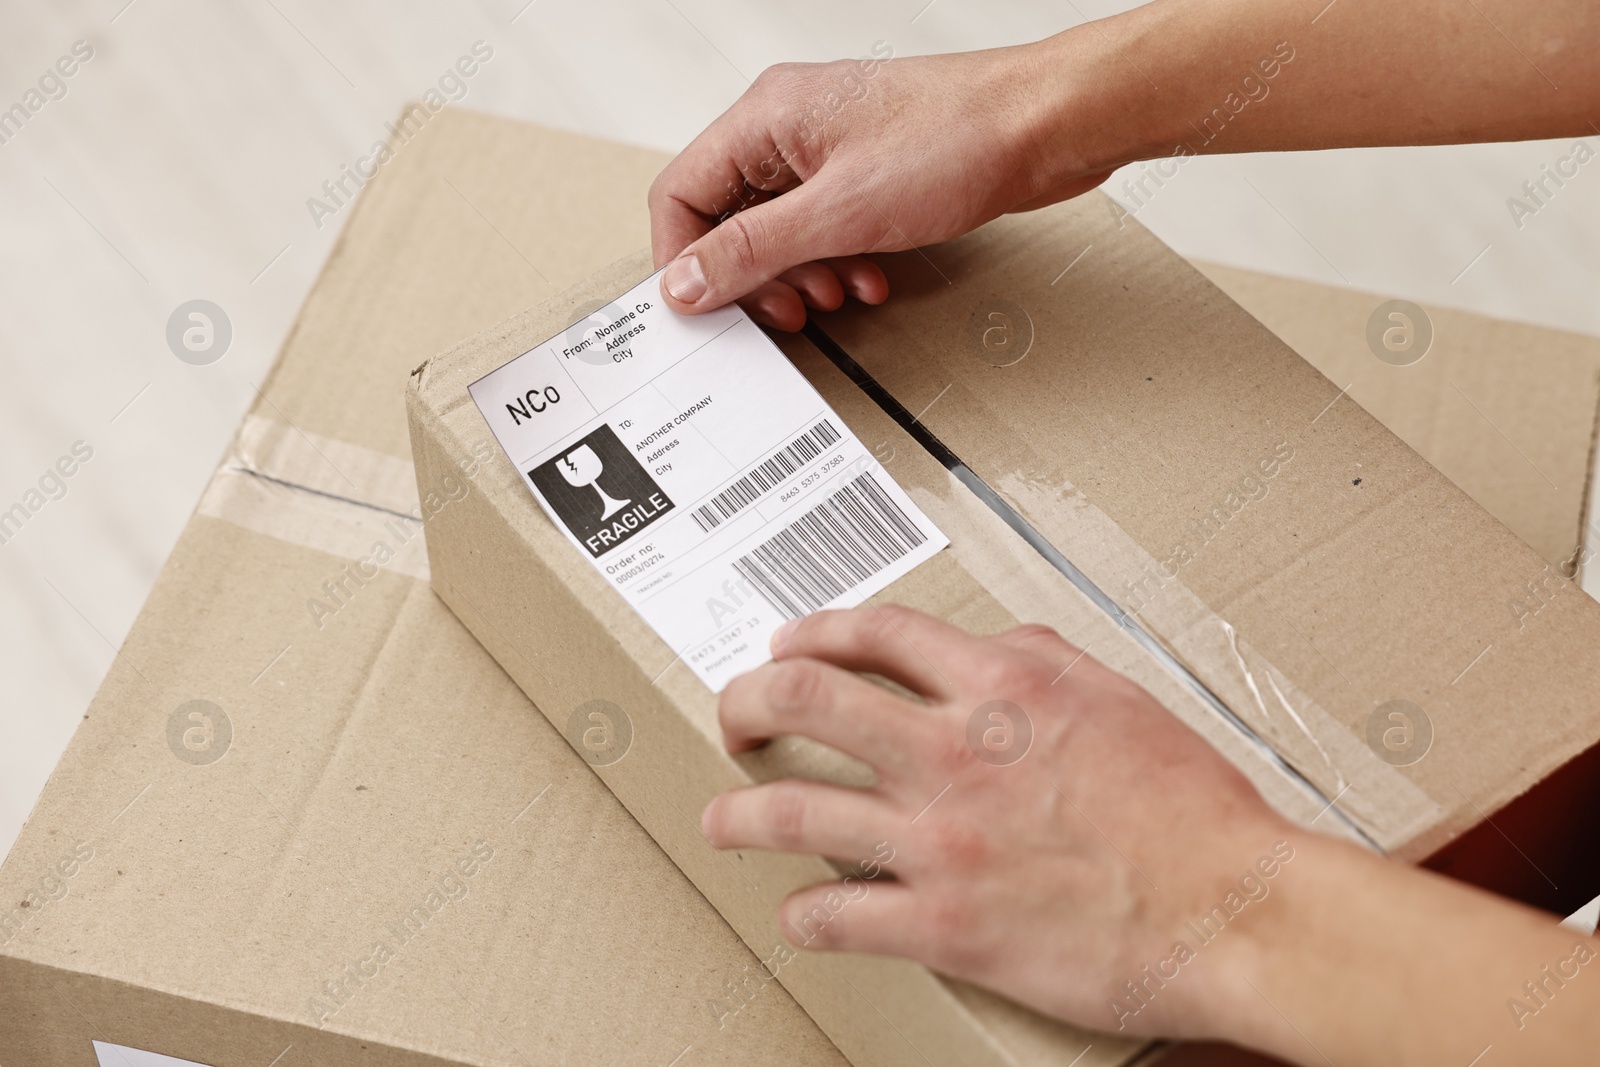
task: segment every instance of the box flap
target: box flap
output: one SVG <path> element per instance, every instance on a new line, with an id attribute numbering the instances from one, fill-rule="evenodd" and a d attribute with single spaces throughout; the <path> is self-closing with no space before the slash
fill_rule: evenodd
<path id="1" fill-rule="evenodd" d="M 1196 268 L 1334 383 L 1348 387 L 1348 395 L 1538 552 L 1560 574 L 1571 578 L 1579 546 L 1594 540 L 1583 532 L 1593 446 L 1600 419 L 1600 339 L 1431 305 L 1410 305 L 1375 294 L 1199 261 Z M 1381 329 L 1399 329 L 1399 339 L 1416 347 L 1383 360 L 1374 353 L 1368 326 L 1376 319 Z M 1414 307 L 1422 313 L 1415 323 L 1386 317 L 1394 313 L 1416 318 Z"/>
<path id="2" fill-rule="evenodd" d="M 1572 590 L 1520 610 L 1525 585 L 1547 569 L 1541 558 L 1142 227 L 1118 220 L 1095 195 L 1025 216 L 1006 217 L 948 245 L 884 258 L 896 297 L 880 309 L 852 307 L 820 318 L 827 333 L 1108 593 L 1153 630 L 1250 724 L 1396 855 L 1419 859 L 1512 799 L 1600 737 L 1600 712 L 1585 695 L 1600 687 L 1600 663 L 1584 652 L 1600 638 L 1600 607 Z M 1396 699 L 1432 741 L 1419 761 L 1378 746 Z M 1444 814 L 1420 823 L 1405 796 L 1418 790 Z M 1012 346 L 996 357 L 997 329 Z"/>

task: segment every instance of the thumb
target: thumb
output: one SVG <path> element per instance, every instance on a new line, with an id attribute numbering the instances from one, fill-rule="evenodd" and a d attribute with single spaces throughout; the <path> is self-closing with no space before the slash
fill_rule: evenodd
<path id="1" fill-rule="evenodd" d="M 852 254 L 866 249 L 850 247 L 848 218 L 843 218 L 823 181 L 813 181 L 731 216 L 682 251 L 664 270 L 661 287 L 665 300 L 677 312 L 691 314 L 713 310 L 741 298 L 792 267 L 821 258 Z"/>

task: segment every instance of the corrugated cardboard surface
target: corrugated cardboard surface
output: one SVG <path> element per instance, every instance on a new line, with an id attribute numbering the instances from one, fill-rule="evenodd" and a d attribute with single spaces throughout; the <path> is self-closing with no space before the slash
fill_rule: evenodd
<path id="1" fill-rule="evenodd" d="M 714 910 L 426 586 L 419 534 L 390 513 L 416 504 L 400 392 L 407 371 L 448 340 L 481 328 L 641 243 L 647 225 L 640 192 L 662 161 L 657 155 L 448 111 L 403 149 L 365 196 L 313 294 L 245 431 L 179 544 L 1 873 L 0 1063 L 89 1067 L 93 1038 L 223 1067 L 359 1064 L 423 1065 L 844 1063 L 837 1051 Z M 398 556 L 360 583 L 349 570 L 381 540 Z M 213 702 L 209 745 L 199 722 L 176 712 L 194 699 Z M 295 489 L 235 468 L 307 485 Z M 336 609 L 314 619 L 310 600 Z"/>
<path id="2" fill-rule="evenodd" d="M 1600 738 L 1600 713 L 1582 699 L 1600 680 L 1579 651 L 1600 636 L 1600 608 L 1577 597 L 1546 607 L 1538 628 L 1517 628 L 1501 589 L 1544 566 L 1538 556 L 1177 257 L 1137 227 L 1113 233 L 1093 198 L 995 224 L 946 246 L 887 258 L 895 301 L 821 317 L 828 331 L 912 412 L 1112 595 L 1121 599 L 1215 501 L 1228 508 L 1217 529 L 1139 608 L 1139 616 L 1280 753 L 1373 838 L 1405 858 L 1419 859 Z M 851 768 L 793 741 L 735 760 L 720 750 L 712 697 L 545 519 L 509 464 L 497 455 L 480 477 L 481 494 L 429 522 L 434 586 L 548 714 L 557 717 L 599 688 L 634 720 L 633 755 L 599 772 L 751 945 L 773 937 L 773 907 L 787 890 L 831 875 L 821 860 L 756 853 L 714 854 L 698 836 L 693 815 L 718 790 L 788 772 L 850 780 Z M 803 340 L 783 347 L 866 441 L 888 444 L 892 471 L 956 545 L 881 594 L 983 631 L 1024 619 L 1048 622 L 1142 681 L 1203 730 L 1207 713 L 1069 586 L 1035 579 L 1026 548 L 886 419 Z M 804 956 L 779 977 L 857 1063 L 1052 1061 L 1084 1039 L 896 962 Z M 466 384 L 565 327 L 578 307 L 620 291 L 649 269 L 642 255 L 432 361 L 416 373 L 411 409 L 419 478 L 458 464 L 487 431 L 465 393 Z M 1364 740 L 1368 716 L 1390 697 L 1415 699 L 1433 716 L 1435 746 L 1419 764 L 1401 768 L 1382 761 Z M 1294 817 L 1316 815 L 1240 735 L 1212 725 L 1208 735 Z M 981 339 L 997 308 L 1028 335 L 1021 359 L 1000 368 Z M 1097 1042 L 1089 1055 L 1116 1062 L 1128 1048 Z M 1288 454 L 1260 489 L 1261 460 Z M 1526 703 L 1512 722 L 1504 714 L 1513 693 Z M 1063 271 L 1089 245 L 1098 255 Z M 1038 1026 L 1043 1044 L 1017 1037 Z"/>
<path id="3" fill-rule="evenodd" d="M 1557 568 L 1569 565 L 1580 546 L 1595 539 L 1582 531 L 1600 401 L 1600 339 L 1428 305 L 1422 308 L 1432 328 L 1432 347 L 1412 365 L 1394 366 L 1377 358 L 1367 344 L 1367 323 L 1387 297 L 1210 263 L 1194 265 L 1221 289 L 1369 412 Z"/>
<path id="4" fill-rule="evenodd" d="M 429 520 L 429 553 L 435 589 L 555 723 L 586 701 L 601 698 L 624 710 L 633 727 L 628 757 L 595 770 L 752 947 L 780 941 L 775 908 L 788 891 L 838 876 L 819 858 L 754 851 L 719 854 L 699 834 L 698 814 L 710 797 L 725 789 L 795 773 L 860 784 L 860 766 L 822 746 L 790 738 L 746 756 L 730 757 L 721 746 L 714 696 L 547 521 L 509 462 L 499 453 L 477 474 L 478 493 Z M 1050 1064 L 1074 1059 L 1095 1067 L 1123 1063 L 1138 1047 L 1129 1041 L 1086 1035 L 903 961 L 843 954 L 801 953 L 778 977 L 847 1056 L 858 1065 Z M 1069 634 L 1100 638 L 1112 663 L 1140 665 L 1113 625 L 1002 526 L 804 341 L 790 338 L 784 348 L 870 447 L 895 452 L 890 468 L 936 522 L 959 522 L 977 535 L 889 586 L 879 597 L 921 608 L 979 632 L 997 632 L 1018 622 L 1001 598 L 1028 605 L 1030 588 L 1051 590 L 1060 598 L 1047 618 Z M 425 482 L 454 467 L 488 431 L 464 390 L 470 381 L 563 328 L 578 309 L 617 292 L 649 271 L 648 253 L 641 253 L 417 370 L 411 404 L 419 479 Z M 1311 799 L 1255 767 L 1265 789 L 1278 791 L 1309 820 L 1317 811 Z M 1163 694 L 1181 704 L 1182 694 L 1169 684 Z M 995 582 L 992 593 L 969 567 Z"/>
<path id="5" fill-rule="evenodd" d="M 1086 198 L 1027 216 L 1007 217 L 948 245 L 884 258 L 896 299 L 878 309 L 849 308 L 821 318 L 830 335 L 1106 591 L 1128 605 L 1234 709 L 1394 855 L 1419 860 L 1600 739 L 1599 606 L 1573 589 L 1519 615 L 1511 604 L 1548 567 L 1542 558 L 1154 237 Z M 1382 763 L 1364 741 L 1377 707 L 1395 698 L 1415 702 L 1433 724 L 1433 746 L 1422 760 L 1401 769 Z M 997 369 L 973 345 L 973 328 L 998 306 L 1026 325 L 1032 345 L 1021 360 Z M 1286 448 L 1294 457 L 1263 478 L 1262 459 Z"/>
<path id="6" fill-rule="evenodd" d="M 406 443 L 397 383 L 428 355 L 563 288 L 646 241 L 643 193 L 662 156 L 447 110 L 368 187 L 241 439 L 175 551 L 106 683 L 0 874 L 1 915 L 23 925 L 0 949 L 0 1063 L 92 1064 L 91 1037 L 215 1064 L 422 1064 L 840 1062 L 837 1052 L 702 898 L 416 577 L 427 573 L 416 539 L 400 546 L 391 510 L 408 511 Z M 960 545 L 903 596 L 982 630 L 1005 626 L 1045 589 L 1033 615 L 1094 646 L 1095 654 L 1138 677 L 1225 751 L 1238 740 L 1128 642 L 805 344 L 786 347 L 869 443 L 887 443 L 889 468 Z M 959 1025 L 979 1017 L 1020 1062 L 1070 1061 L 1084 1042 L 967 988 L 935 990 Z M 209 766 L 182 760 L 168 733 L 174 711 L 198 698 L 221 707 L 232 731 L 225 756 Z M 345 976 L 413 907 L 429 908 L 429 923 L 359 985 Z M 815 751 L 783 745 L 740 764 L 739 775 L 768 778 L 794 767 L 840 771 Z M 1275 804 L 1310 820 L 1309 797 L 1257 760 L 1235 753 Z M 698 843 L 692 808 L 680 816 L 658 795 L 652 807 L 682 824 L 662 840 L 680 862 Z M 356 585 L 347 569 L 382 539 L 398 552 L 378 577 Z M 744 904 L 763 917 L 785 882 L 817 870 L 798 858 Z M 324 983 L 344 980 L 347 1001 L 317 1027 L 310 1003 L 335 1004 Z M 442 880 L 477 844 L 494 852 L 470 877 Z M 1126 1047 L 1098 1040 L 1081 1064 L 1114 1062 Z M 467 514 L 484 496 L 477 483 L 466 498 L 450 499 L 441 515 Z M 242 465 L 318 490 L 310 495 L 233 469 Z M 315 625 L 308 600 L 338 607 Z M 685 680 L 667 674 L 665 692 L 682 698 Z M 867 987 L 892 1009 L 892 983 Z M 335 601 L 324 584 L 343 582 L 350 595 Z"/>

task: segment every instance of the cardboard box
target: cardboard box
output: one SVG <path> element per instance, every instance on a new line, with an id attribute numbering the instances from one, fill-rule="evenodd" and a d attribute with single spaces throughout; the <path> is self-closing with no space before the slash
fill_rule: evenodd
<path id="1" fill-rule="evenodd" d="M 421 542 L 400 517 L 420 506 L 397 383 L 426 357 L 597 270 L 648 239 L 642 192 L 666 157 L 449 109 L 435 116 L 364 192 L 273 373 L 0 874 L 0 1063 L 90 1066 L 95 1039 L 224 1067 L 354 1064 L 496 1067 L 540 1063 L 843 1063 L 841 1056 L 746 947 L 429 590 Z M 1070 634 L 1106 633 L 1094 653 L 1135 672 L 1143 656 L 814 351 L 798 340 L 788 347 L 827 386 L 841 415 L 894 450 L 890 468 L 959 542 L 961 562 L 991 591 L 958 616 L 976 626 L 998 627 L 1039 588 L 1058 592 L 1053 616 Z M 973 1012 L 1017 1050 L 1016 1062 L 1069 1062 L 1088 1042 L 1019 1014 L 972 991 L 956 990 L 958 1022 Z M 343 968 L 359 968 L 387 929 L 431 902 L 439 905 L 375 976 L 353 987 Z M 1221 746 L 1231 734 L 1168 675 L 1150 673 L 1146 683 Z M 1259 760 L 1250 771 L 1276 803 L 1311 819 L 1310 799 Z M 480 497 L 488 463 L 473 482 L 426 483 L 443 515 Z M 1115 1062 L 1129 1047 L 1096 1039 L 1081 1064 Z M 783 745 L 754 773 L 779 774 L 802 754 Z M 395 555 L 371 574 L 377 541 Z M 327 981 L 354 992 L 338 1005 Z M 993 552 L 966 550 L 987 537 Z"/>
<path id="2" fill-rule="evenodd" d="M 1600 597 L 1600 562 L 1595 559 L 1600 518 L 1595 447 L 1600 436 L 1600 339 L 1429 305 L 1413 305 L 1432 340 L 1391 362 L 1376 357 L 1368 325 L 1375 320 L 1392 326 L 1393 298 L 1199 261 L 1194 266 L 1332 381 L 1348 387 L 1348 395 L 1539 553 L 1547 564 L 1508 595 L 1506 607 L 1523 629 L 1540 616 L 1544 602 L 1581 590 Z M 1600 818 L 1600 753 L 1589 751 L 1493 818 L 1428 859 L 1428 866 L 1497 892 L 1562 912 L 1600 885 L 1600 871 L 1586 847 L 1570 848 L 1573 828 Z M 1572 892 L 1555 893 L 1552 880 Z M 1535 864 L 1517 849 L 1539 856 Z"/>
<path id="3" fill-rule="evenodd" d="M 1431 305 L 1418 305 L 1429 340 L 1387 362 L 1376 357 L 1368 341 L 1368 323 L 1375 318 L 1390 326 L 1384 310 L 1395 302 L 1384 296 L 1271 275 L 1215 263 L 1196 262 L 1201 272 L 1330 380 L 1349 389 L 1347 395 L 1537 551 L 1561 576 L 1574 577 L 1578 561 L 1593 554 L 1595 534 L 1587 528 L 1595 440 L 1600 424 L 1600 339 Z"/>
<path id="4" fill-rule="evenodd" d="M 847 308 L 781 346 L 953 544 L 877 598 L 912 605 L 980 632 L 1043 621 L 1143 684 L 1226 754 L 1289 816 L 1418 862 L 1493 815 L 1600 740 L 1600 662 L 1586 653 L 1600 637 L 1600 607 L 1573 590 L 1519 615 L 1507 608 L 1516 591 L 1548 568 L 1537 554 L 1177 256 L 1090 197 L 1027 216 L 1007 217 L 949 245 L 883 258 L 896 297 L 881 309 Z M 500 455 L 482 465 L 478 493 L 428 522 L 433 586 L 553 722 L 595 698 L 624 709 L 633 727 L 630 757 L 597 771 L 751 946 L 775 941 L 774 906 L 791 889 L 833 876 L 823 860 L 755 852 L 716 854 L 701 839 L 692 817 L 718 790 L 793 773 L 860 782 L 859 769 L 828 751 L 792 740 L 734 759 L 718 742 L 714 698 L 546 519 L 509 463 Z M 1057 1062 L 1118 1063 L 1133 1047 L 1058 1026 L 902 961 L 804 954 L 778 977 L 856 1064 Z M 642 253 L 418 368 L 409 398 L 418 477 L 427 482 L 469 458 L 489 432 L 465 392 L 468 383 L 548 338 L 649 272 Z M 1432 737 L 1423 758 L 1403 766 L 1377 743 L 1398 701 Z M 1077 585 L 1045 555 L 1057 549 L 1090 580 Z M 1138 629 L 1092 593 L 1089 583 L 1138 619 Z M 979 494 L 1012 513 L 1010 526 Z"/>
<path id="5" fill-rule="evenodd" d="M 447 110 L 400 150 L 361 200 L 253 409 L 0 873 L 0 1058 L 7 1067 L 91 1067 L 95 1040 L 217 1066 L 525 1067 L 531 1064 L 844 1064 L 844 1059 L 737 936 L 429 590 L 411 465 L 401 395 L 407 371 L 452 339 L 490 324 L 637 245 L 648 224 L 640 191 L 663 162 L 659 155 Z M 424 487 L 431 507 L 458 507 L 467 482 Z"/>

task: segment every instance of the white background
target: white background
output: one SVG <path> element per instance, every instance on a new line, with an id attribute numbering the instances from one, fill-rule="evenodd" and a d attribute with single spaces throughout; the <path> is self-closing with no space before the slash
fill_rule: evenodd
<path id="1" fill-rule="evenodd" d="M 497 52 L 471 84 L 465 106 L 668 150 L 680 148 L 771 62 L 861 56 L 882 39 L 899 55 L 986 47 L 1037 38 L 1131 4 L 959 0 L 835 0 L 756 5 L 725 0 L 459 0 L 453 3 L 290 0 L 12 0 L 0 7 L 0 108 L 10 107 L 77 38 L 90 40 L 97 54 L 0 154 L 0 510 L 10 506 L 79 438 L 94 446 L 95 459 L 0 552 L 0 855 L 9 848 L 281 343 L 344 218 L 316 230 L 304 203 L 478 38 Z M 1505 201 L 1571 142 L 1202 159 L 1189 163 L 1138 217 L 1184 254 L 1600 335 L 1595 236 L 1600 232 L 1600 161 L 1591 164 L 1518 232 Z M 163 340 L 169 312 L 195 296 L 218 302 L 232 318 L 236 337 L 222 362 L 198 369 L 176 361 Z"/>

